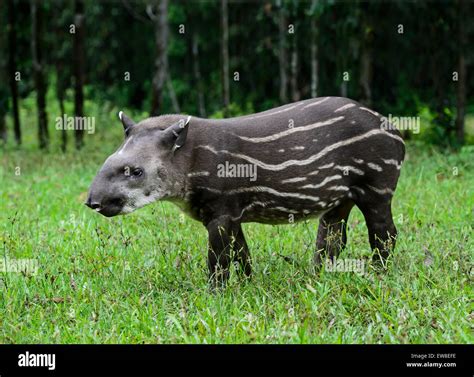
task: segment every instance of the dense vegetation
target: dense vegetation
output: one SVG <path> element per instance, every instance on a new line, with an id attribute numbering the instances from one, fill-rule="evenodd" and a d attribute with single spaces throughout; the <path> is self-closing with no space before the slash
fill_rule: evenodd
<path id="1" fill-rule="evenodd" d="M 474 15 L 473 3 L 465 1 L 410 2 L 402 1 L 375 2 L 318 0 L 302 1 L 285 0 L 237 1 L 171 1 L 165 0 L 123 1 L 27 1 L 9 0 L 2 3 L 0 19 L 9 32 L 0 35 L 0 76 L 10 83 L 10 92 L 20 97 L 12 102 L 5 84 L 0 91 L 0 136 L 5 137 L 5 128 L 11 133 L 17 101 L 21 110 L 25 98 L 32 94 L 37 96 L 38 120 L 28 125 L 23 121 L 23 127 L 38 127 L 41 147 L 46 147 L 48 140 L 68 136 L 54 131 L 54 120 L 65 112 L 70 115 L 97 117 L 88 103 L 102 103 L 101 111 L 109 112 L 119 108 L 129 108 L 141 116 L 177 112 L 206 116 L 235 115 L 263 110 L 295 100 L 318 96 L 341 95 L 360 100 L 386 115 L 419 117 L 426 121 L 418 136 L 406 131 L 405 136 L 419 138 L 437 144 L 458 146 L 472 139 L 472 92 L 474 77 L 466 73 L 472 60 L 472 51 L 468 49 L 468 41 L 473 39 L 473 24 L 468 22 Z M 60 102 L 60 112 L 50 112 L 50 102 Z M 81 145 L 82 132 L 77 132 L 76 142 Z M 468 126 L 464 126 L 466 112 Z"/>

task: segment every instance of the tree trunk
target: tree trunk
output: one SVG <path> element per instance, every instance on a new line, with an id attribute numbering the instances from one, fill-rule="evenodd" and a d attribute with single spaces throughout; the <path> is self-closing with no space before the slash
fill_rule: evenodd
<path id="1" fill-rule="evenodd" d="M 7 140 L 6 117 L 8 110 L 8 89 L 5 87 L 0 87 L 0 145 L 6 144 Z M 6 65 L 1 56 L 0 58 L 0 82 L 6 82 Z M 3 37 L 4 36 L 0 35 L 0 48 L 3 48 L 3 44 L 2 41 Z"/>
<path id="2" fill-rule="evenodd" d="M 0 114 L 0 139 L 3 145 L 4 144 L 7 142 L 6 122 L 5 118 L 5 114 L 1 113 Z"/>
<path id="3" fill-rule="evenodd" d="M 347 81 L 343 80 L 340 85 L 340 93 L 341 97 L 347 97 Z"/>
<path id="4" fill-rule="evenodd" d="M 39 145 L 42 150 L 48 147 L 49 139 L 49 135 L 47 125 L 46 100 L 46 88 L 44 76 L 44 68 L 42 56 L 42 53 L 44 49 L 42 45 L 42 13 L 41 4 L 36 0 L 31 0 L 31 22 L 32 36 L 31 40 L 32 60 L 36 93 L 36 101 L 38 116 L 38 133 Z"/>
<path id="5" fill-rule="evenodd" d="M 169 34 L 167 18 L 168 12 L 168 0 L 160 0 L 156 3 L 157 13 L 153 18 L 155 29 L 155 46 L 156 50 L 155 65 L 155 72 L 152 84 L 152 95 L 151 116 L 157 116 L 162 109 L 163 101 L 163 91 L 167 75 L 168 68 L 167 59 L 167 52 L 168 34 Z"/>
<path id="6" fill-rule="evenodd" d="M 368 46 L 364 46 L 361 56 L 361 71 L 359 83 L 362 91 L 362 95 L 361 102 L 370 107 L 372 100 L 371 89 L 372 67 L 372 53 Z"/>
<path id="7" fill-rule="evenodd" d="M 168 72 L 166 81 L 169 93 L 173 108 L 174 112 L 178 114 L 179 112 L 180 114 L 180 107 L 177 98 L 169 72 Z"/>
<path id="8" fill-rule="evenodd" d="M 288 99 L 287 92 L 287 53 L 286 38 L 287 30 L 285 10 L 281 0 L 277 0 L 277 5 L 279 9 L 278 21 L 279 35 L 279 66 L 280 86 L 279 95 L 281 103 L 287 103 Z"/>
<path id="9" fill-rule="evenodd" d="M 228 0 L 221 0 L 221 24 L 222 32 L 221 45 L 222 67 L 222 95 L 224 111 L 224 115 L 228 116 L 229 105 L 230 101 L 229 76 L 229 53 L 228 40 L 229 36 L 228 23 Z"/>
<path id="10" fill-rule="evenodd" d="M 312 37 L 310 52 L 311 58 L 310 56 L 311 62 L 311 95 L 313 98 L 317 97 L 318 93 L 318 41 L 317 43 L 318 35 L 318 29 L 316 20 L 316 16 L 313 14 L 311 17 L 311 39 Z M 312 9 L 315 10 L 317 6 L 317 0 L 313 0 L 312 5 Z"/>
<path id="11" fill-rule="evenodd" d="M 84 103 L 83 90 L 84 80 L 85 82 L 84 73 L 84 5 L 83 0 L 75 0 L 75 13 L 74 20 L 75 30 L 73 47 L 74 61 L 74 65 L 73 69 L 75 81 L 74 86 L 75 95 L 74 96 L 74 115 L 76 119 L 84 116 L 83 103 Z M 76 149 L 81 149 L 83 145 L 84 130 L 80 129 L 79 122 L 75 122 L 75 143 Z"/>
<path id="12" fill-rule="evenodd" d="M 297 101 L 300 99 L 300 95 L 298 85 L 298 58 L 297 41 L 296 24 L 295 26 L 295 31 L 292 35 L 292 42 L 291 65 L 291 74 L 290 85 L 291 89 L 292 101 Z"/>
<path id="13" fill-rule="evenodd" d="M 465 58 L 466 36 L 465 24 L 466 10 L 466 2 L 462 0 L 458 0 L 459 21 L 458 28 L 459 49 L 458 62 L 458 71 L 457 94 L 457 112 L 455 124 L 456 126 L 456 137 L 459 144 L 464 144 L 464 123 L 465 113 L 466 91 L 466 63 Z"/>
<path id="14" fill-rule="evenodd" d="M 56 51 L 54 55 L 54 64 L 56 67 L 56 98 L 58 102 L 60 110 L 60 115 L 62 118 L 65 114 L 64 102 L 65 100 L 65 93 L 69 83 L 69 78 L 66 72 L 68 64 L 66 60 L 70 57 L 66 57 L 62 48 L 62 42 L 60 40 L 56 41 L 54 47 Z M 63 153 L 66 152 L 67 146 L 68 132 L 64 124 L 61 131 L 61 149 Z M 57 22 L 53 24 L 54 26 L 54 31 L 58 36 L 63 30 L 63 23 Z M 55 7 L 52 16 L 57 19 L 60 18 L 60 8 Z"/>
<path id="15" fill-rule="evenodd" d="M 198 99 L 198 108 L 200 117 L 206 117 L 206 113 L 205 106 L 203 88 L 199 60 L 199 51 L 198 40 L 196 34 L 193 34 L 192 41 L 193 68 L 195 81 Z"/>
<path id="16" fill-rule="evenodd" d="M 18 87 L 16 77 L 17 68 L 16 65 L 16 47 L 17 43 L 16 38 L 16 12 L 15 5 L 13 0 L 8 0 L 8 41 L 9 47 L 8 70 L 9 82 L 12 101 L 12 107 L 14 126 L 14 134 L 17 145 L 21 145 L 21 141 L 22 137 L 18 105 Z"/>
<path id="17" fill-rule="evenodd" d="M 372 94 L 371 90 L 373 63 L 372 65 L 373 51 L 373 47 L 372 49 L 374 35 L 373 34 L 373 23 L 370 16 L 371 13 L 370 4 L 362 3 L 362 17 L 363 39 L 361 42 L 360 69 L 359 83 L 361 94 L 360 101 L 370 107 L 372 100 Z"/>
<path id="18" fill-rule="evenodd" d="M 0 83 L 2 83 L 0 87 L 0 138 L 1 144 L 5 144 L 7 141 L 6 119 L 6 115 L 8 111 L 9 94 L 6 85 L 2 85 L 7 81 L 7 64 L 6 57 L 3 53 L 0 56 Z M 6 51 L 6 37 L 5 33 L 0 33 L 0 51 Z M 3 17 L 0 17 L 0 20 L 3 21 Z M 0 16 L 4 16 L 1 12 Z"/>
<path id="19" fill-rule="evenodd" d="M 61 61 L 56 61 L 57 67 L 57 77 L 56 94 L 60 109 L 60 115 L 63 117 L 65 113 L 64 103 L 65 89 L 64 83 L 63 62 Z M 66 152 L 67 146 L 67 130 L 64 124 L 61 133 L 61 148 L 62 152 Z"/>

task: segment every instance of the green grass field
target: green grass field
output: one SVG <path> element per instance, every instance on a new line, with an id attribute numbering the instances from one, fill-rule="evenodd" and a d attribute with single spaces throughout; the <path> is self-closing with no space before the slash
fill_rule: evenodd
<path id="1" fill-rule="evenodd" d="M 54 143 L 49 153 L 40 153 L 32 143 L 36 136 L 34 126 L 25 134 L 25 145 L 20 151 L 10 147 L 0 153 L 0 258 L 5 262 L 22 258 L 37 259 L 38 274 L 0 273 L 0 343 L 374 343 L 472 343 L 472 283 L 474 183 L 474 149 L 466 146 L 460 153 L 445 155 L 418 144 L 408 144 L 406 160 L 392 207 L 400 237 L 387 272 L 381 273 L 369 269 L 366 275 L 321 270 L 317 275 L 312 272 L 312 258 L 318 224 L 317 220 L 285 226 L 246 224 L 244 228 L 253 258 L 254 275 L 250 282 L 242 282 L 234 272 L 227 287 L 221 293 L 211 294 L 207 283 L 206 250 L 207 234 L 203 226 L 181 214 L 178 209 L 167 203 L 157 203 L 127 216 L 108 219 L 96 214 L 82 204 L 91 181 L 103 161 L 121 142 L 121 129 L 116 120 L 100 117 L 96 121 L 111 123 L 106 129 L 86 137 L 86 147 L 80 154 L 72 150 L 63 156 Z M 341 258 L 371 258 L 365 224 L 359 211 L 355 208 L 350 217 L 348 246 Z M 52 131 L 54 140 L 59 140 L 58 131 Z"/>

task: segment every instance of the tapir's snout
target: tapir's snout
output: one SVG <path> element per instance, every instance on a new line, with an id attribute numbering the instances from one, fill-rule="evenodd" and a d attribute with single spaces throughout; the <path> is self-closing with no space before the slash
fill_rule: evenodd
<path id="1" fill-rule="evenodd" d="M 124 198 L 118 198 L 120 197 L 115 198 L 98 200 L 97 197 L 93 197 L 90 193 L 87 200 L 84 204 L 90 208 L 107 217 L 115 216 L 121 213 L 125 202 Z"/>
<path id="2" fill-rule="evenodd" d="M 101 206 L 100 203 L 96 202 L 92 202 L 90 196 L 87 201 L 84 204 L 92 209 L 99 211 L 100 211 Z"/>

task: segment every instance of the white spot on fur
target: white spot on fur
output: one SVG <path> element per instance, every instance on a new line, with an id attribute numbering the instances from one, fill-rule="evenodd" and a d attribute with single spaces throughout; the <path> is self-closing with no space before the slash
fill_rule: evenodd
<path id="1" fill-rule="evenodd" d="M 309 104 L 303 107 L 302 109 L 303 109 L 317 105 L 318 105 L 328 100 L 330 98 L 328 97 L 327 97 L 323 99 Z"/>
<path id="2" fill-rule="evenodd" d="M 359 107 L 360 110 L 366 111 L 378 117 L 380 116 L 380 114 L 374 111 L 364 107 Z"/>
<path id="3" fill-rule="evenodd" d="M 274 209 L 280 211 L 289 213 L 293 214 L 297 214 L 300 212 L 290 209 L 289 209 L 285 207 L 277 206 L 279 207 L 273 207 L 268 209 Z"/>
<path id="4" fill-rule="evenodd" d="M 400 171 L 402 163 L 397 161 L 398 160 L 390 159 L 382 159 L 382 161 L 386 164 L 390 165 L 394 165 L 398 171 L 399 169 Z"/>
<path id="5" fill-rule="evenodd" d="M 282 180 L 281 183 L 291 183 L 304 181 L 307 179 L 304 177 L 295 177 L 297 178 L 293 178 Z"/>
<path id="6" fill-rule="evenodd" d="M 352 104 L 347 104 L 335 110 L 334 112 L 338 112 L 343 111 L 350 108 L 354 107 L 357 105 L 350 103 Z"/>
<path id="7" fill-rule="evenodd" d="M 292 147 L 289 149 L 294 150 L 303 150 L 306 148 L 303 146 L 294 146 L 296 147 Z"/>
<path id="8" fill-rule="evenodd" d="M 367 166 L 372 169 L 380 172 L 383 170 L 380 166 L 374 163 L 370 162 L 366 164 L 368 165 Z"/>
<path id="9" fill-rule="evenodd" d="M 349 187 L 345 186 L 332 186 L 328 188 L 328 190 L 335 191 L 349 191 Z"/>
<path id="10" fill-rule="evenodd" d="M 319 201 L 319 197 L 296 193 L 288 192 L 280 192 L 272 188 L 263 186 L 246 187 L 228 190 L 220 190 L 207 187 L 200 186 L 198 188 L 213 192 L 217 194 L 232 195 L 243 193 L 252 192 L 261 193 L 265 193 L 281 197 L 292 197 L 298 199 L 307 200 L 316 202 Z"/>
<path id="11" fill-rule="evenodd" d="M 257 201 L 250 204 L 243 208 L 239 216 L 237 217 L 235 217 L 231 218 L 235 221 L 237 221 L 241 219 L 245 212 L 255 207 L 256 206 L 260 206 L 265 207 L 269 204 L 271 204 L 271 202 L 263 202 Z"/>
<path id="12" fill-rule="evenodd" d="M 368 188 L 377 193 L 382 195 L 387 194 L 392 194 L 395 192 L 389 188 L 380 189 L 370 185 L 366 185 Z"/>
<path id="13" fill-rule="evenodd" d="M 295 108 L 299 106 L 299 104 L 298 104 L 280 110 L 268 112 L 268 113 L 265 112 L 264 114 L 256 115 L 245 117 L 246 120 L 252 119 L 256 119 L 273 115 L 281 113 L 286 112 Z"/>
<path id="14" fill-rule="evenodd" d="M 199 171 L 195 172 L 192 172 L 187 174 L 188 177 L 206 176 L 208 176 L 211 174 L 207 171 Z"/>
<path id="15" fill-rule="evenodd" d="M 248 137 L 244 136 L 236 135 L 235 136 L 243 140 L 248 141 L 254 143 L 269 142 L 274 141 L 286 136 L 290 135 L 294 133 L 312 130 L 321 127 L 332 124 L 344 119 L 343 115 L 338 117 L 334 118 L 324 121 L 315 123 L 300 127 L 290 128 L 284 131 L 270 135 L 262 137 Z"/>
<path id="16" fill-rule="evenodd" d="M 323 181 L 318 184 L 314 185 L 315 184 L 308 184 L 302 187 L 303 188 L 307 188 L 316 189 L 322 187 L 327 184 L 327 183 L 332 181 L 335 180 L 341 179 L 343 177 L 340 175 L 333 175 L 335 176 L 326 177 Z"/>
<path id="17" fill-rule="evenodd" d="M 338 165 L 333 168 L 335 169 L 343 171 L 345 175 L 349 174 L 345 172 L 352 172 L 358 175 L 364 175 L 364 172 L 361 170 L 352 166 L 346 165 L 348 166 L 342 166 Z"/>

